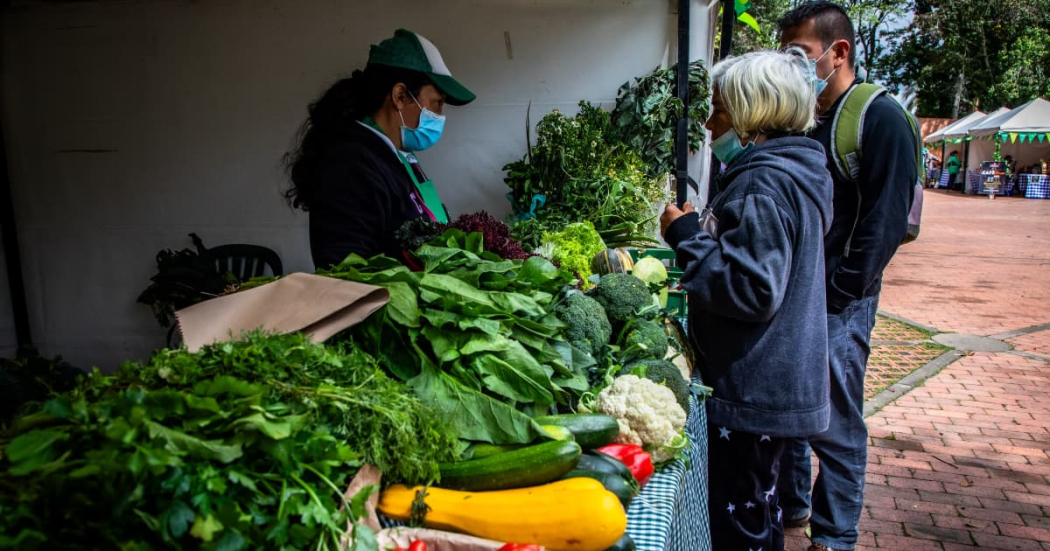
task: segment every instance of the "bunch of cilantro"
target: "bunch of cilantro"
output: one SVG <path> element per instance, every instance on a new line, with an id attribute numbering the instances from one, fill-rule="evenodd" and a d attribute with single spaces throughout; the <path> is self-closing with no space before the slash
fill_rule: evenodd
<path id="1" fill-rule="evenodd" d="M 455 436 L 402 384 L 386 377 L 372 357 L 360 351 L 312 344 L 304 337 L 249 334 L 241 341 L 212 345 L 197 353 L 178 350 L 161 351 L 147 364 L 128 363 L 111 377 L 95 372 L 70 393 L 61 394 L 16 420 L 0 440 L 0 548 L 37 549 L 153 549 L 338 549 L 350 518 L 359 518 L 372 487 L 347 500 L 342 495 L 360 465 L 366 462 L 380 466 L 388 480 L 423 484 L 437 479 L 437 462 L 449 459 Z M 355 526 L 354 550 L 376 549 L 374 535 L 367 527 Z"/>

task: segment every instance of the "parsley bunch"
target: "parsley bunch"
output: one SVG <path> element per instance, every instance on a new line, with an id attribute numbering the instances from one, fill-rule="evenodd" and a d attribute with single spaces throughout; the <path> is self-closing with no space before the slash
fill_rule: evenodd
<path id="1" fill-rule="evenodd" d="M 359 351 L 325 348 L 299 335 L 269 336 L 251 333 L 242 341 L 213 345 L 196 354 L 174 349 L 160 352 L 147 365 L 128 363 L 111 377 L 95 372 L 75 390 L 48 401 L 39 411 L 20 417 L 0 441 L 0 546 L 27 549 L 117 548 L 288 549 L 338 549 L 350 517 L 359 517 L 371 488 L 348 502 L 341 496 L 362 462 L 376 463 L 390 480 L 414 484 L 432 482 L 437 476 L 437 462 L 449 459 L 455 438 L 403 385 L 386 377 L 371 356 Z M 375 549 L 374 534 L 358 525 L 355 549 Z"/>

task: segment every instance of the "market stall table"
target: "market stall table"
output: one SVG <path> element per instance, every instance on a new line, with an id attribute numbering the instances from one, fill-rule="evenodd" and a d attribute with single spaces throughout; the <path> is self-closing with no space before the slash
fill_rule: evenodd
<path id="1" fill-rule="evenodd" d="M 1018 177 L 1019 188 L 1024 191 L 1024 196 L 1027 198 L 1050 199 L 1050 175 L 1042 174 L 1020 174 Z"/>

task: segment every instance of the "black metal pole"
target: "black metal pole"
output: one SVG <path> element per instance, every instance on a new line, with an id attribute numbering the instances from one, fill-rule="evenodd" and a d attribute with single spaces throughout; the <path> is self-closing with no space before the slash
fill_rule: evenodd
<path id="1" fill-rule="evenodd" d="M 32 343 L 20 254 L 18 237 L 14 214 L 13 202 L 6 158 L 6 151 L 3 139 L 2 122 L 0 122 L 0 229 L 8 278 L 8 282 L 17 341 L 20 346 Z"/>
<path id="2" fill-rule="evenodd" d="M 735 2 L 722 1 L 722 24 L 718 55 L 719 61 L 729 56 L 731 51 L 734 22 L 736 19 Z M 720 191 L 715 186 L 720 170 L 721 161 L 712 153 L 710 163 L 710 172 L 708 192 L 708 200 L 712 199 Z"/>
<path id="3" fill-rule="evenodd" d="M 687 199 L 689 178 L 688 169 L 688 142 L 689 70 L 690 12 L 691 0 L 678 0 L 678 45 L 677 68 L 677 96 L 683 107 L 683 112 L 677 123 L 675 144 L 676 158 L 676 201 L 679 208 L 683 207 Z"/>

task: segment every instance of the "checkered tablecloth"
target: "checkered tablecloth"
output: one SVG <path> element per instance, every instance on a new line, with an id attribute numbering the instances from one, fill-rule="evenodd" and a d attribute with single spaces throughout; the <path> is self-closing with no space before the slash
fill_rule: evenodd
<path id="1" fill-rule="evenodd" d="M 1025 198 L 1031 198 L 1046 199 L 1050 198 L 1050 175 L 1040 174 L 1022 174 L 1018 176 L 1021 184 L 1025 191 Z"/>
<path id="2" fill-rule="evenodd" d="M 655 474 L 632 502 L 627 514 L 627 532 L 635 543 L 637 551 L 707 551 L 711 550 L 707 498 L 707 445 L 706 414 L 703 404 L 694 403 L 685 427 L 690 439 L 689 462 L 676 461 Z"/>

